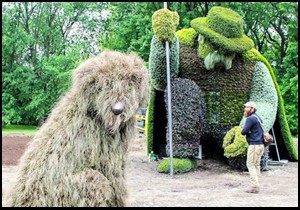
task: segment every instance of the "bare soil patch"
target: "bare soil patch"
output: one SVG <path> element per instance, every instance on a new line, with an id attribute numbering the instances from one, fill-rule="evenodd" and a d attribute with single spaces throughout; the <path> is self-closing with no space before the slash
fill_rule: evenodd
<path id="1" fill-rule="evenodd" d="M 252 207 L 266 207 L 270 206 L 277 207 L 298 207 L 298 162 L 289 162 L 285 165 L 281 165 L 269 166 L 268 171 L 263 171 L 260 179 L 261 189 L 260 194 L 252 194 L 244 193 L 249 184 L 249 176 L 248 172 L 242 172 L 233 170 L 227 165 L 219 161 L 206 159 L 198 160 L 198 168 L 188 173 L 171 175 L 159 173 L 155 170 L 159 162 L 148 162 L 148 158 L 146 152 L 146 139 L 137 137 L 133 139 L 129 154 L 126 172 L 129 196 L 129 205 L 135 207 L 166 207 L 170 206 L 187 207 Z M 15 172 L 18 161 L 28 144 L 33 138 L 29 136 L 10 136 L 2 136 L 2 194 L 4 192 Z"/>

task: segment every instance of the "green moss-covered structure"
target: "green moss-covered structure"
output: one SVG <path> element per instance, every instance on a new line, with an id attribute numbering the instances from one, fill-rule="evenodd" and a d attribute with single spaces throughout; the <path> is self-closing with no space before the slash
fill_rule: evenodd
<path id="1" fill-rule="evenodd" d="M 263 120 L 266 131 L 274 130 L 281 159 L 287 159 L 293 161 L 298 160 L 298 153 L 295 148 L 287 122 L 282 98 L 273 70 L 268 62 L 254 47 L 252 40 L 242 33 L 242 18 L 232 10 L 220 7 L 212 7 L 206 18 L 197 18 L 191 22 L 191 28 L 178 31 L 174 34 L 173 42 L 170 46 L 171 85 L 175 90 L 171 89 L 171 93 L 175 94 L 173 104 L 175 110 L 172 114 L 175 118 L 173 137 L 175 151 L 175 157 L 182 158 L 196 157 L 197 144 L 194 143 L 199 141 L 202 146 L 204 158 L 212 158 L 225 159 L 232 167 L 242 169 L 245 161 L 246 153 L 245 138 L 237 133 L 245 121 L 243 117 L 243 105 L 248 101 L 255 101 L 257 105 L 257 112 Z M 149 60 L 151 81 L 153 88 L 150 99 L 147 117 L 147 135 L 148 151 L 153 151 L 161 156 L 168 156 L 167 147 L 168 143 L 166 93 L 165 46 L 158 40 L 168 40 L 169 34 L 165 36 L 162 32 L 158 39 L 154 37 L 151 43 L 151 50 Z M 218 64 L 212 69 L 206 69 L 204 59 L 212 52 L 233 56 L 232 65 L 228 68 Z M 270 148 L 264 159 L 265 163 L 268 155 L 273 159 L 277 158 L 275 148 Z M 189 124 L 191 128 L 196 125 L 187 136 L 181 134 L 187 129 Z M 155 27 L 160 28 L 160 22 L 158 17 L 153 17 Z M 199 112 L 193 112 L 193 110 L 197 108 Z M 191 113 L 194 117 L 190 117 L 187 113 Z M 169 13 L 164 8 L 164 14 Z M 194 91 L 199 91 L 198 96 Z M 171 30 L 174 24 L 170 24 Z M 185 87 L 189 91 L 184 91 Z"/>

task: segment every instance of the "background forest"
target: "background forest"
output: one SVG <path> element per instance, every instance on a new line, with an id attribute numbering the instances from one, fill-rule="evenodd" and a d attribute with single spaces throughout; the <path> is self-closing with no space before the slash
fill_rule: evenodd
<path id="1" fill-rule="evenodd" d="M 118 50 L 123 52 L 136 51 L 147 63 L 150 51 L 150 44 L 153 34 L 151 26 L 151 18 L 154 11 L 163 8 L 163 2 L 78 2 L 74 3 L 62 2 L 2 2 L 2 126 L 9 124 L 36 125 L 45 118 L 55 103 L 70 85 L 70 73 L 84 60 L 106 49 Z M 172 11 L 177 11 L 180 17 L 180 23 L 176 30 L 190 27 L 190 22 L 193 18 L 206 16 L 210 8 L 215 5 L 231 8 L 244 17 L 244 31 L 246 35 L 253 39 L 256 49 L 262 53 L 270 63 L 274 71 L 283 96 L 288 121 L 292 135 L 298 136 L 298 2 L 174 2 L 170 2 L 167 7 Z"/>

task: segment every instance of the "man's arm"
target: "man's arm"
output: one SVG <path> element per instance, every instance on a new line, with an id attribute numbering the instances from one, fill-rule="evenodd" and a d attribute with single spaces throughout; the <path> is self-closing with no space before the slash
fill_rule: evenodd
<path id="1" fill-rule="evenodd" d="M 253 123 L 251 119 L 249 118 L 247 118 L 245 124 L 242 129 L 241 133 L 242 135 L 246 135 L 248 132 L 249 134 L 249 132 L 251 128 Z"/>
<path id="2" fill-rule="evenodd" d="M 253 79 L 249 102 L 250 101 L 255 101 L 257 110 L 257 114 L 259 115 L 264 123 L 264 131 L 266 132 L 270 130 L 272 128 L 275 121 L 277 112 L 278 98 L 274 83 L 271 76 L 269 71 L 265 64 L 261 62 L 257 62 L 255 66 L 254 78 Z"/>

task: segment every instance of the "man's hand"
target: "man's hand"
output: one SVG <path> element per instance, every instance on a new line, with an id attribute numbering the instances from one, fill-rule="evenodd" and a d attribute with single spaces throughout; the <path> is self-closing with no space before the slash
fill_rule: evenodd
<path id="1" fill-rule="evenodd" d="M 179 16 L 177 12 L 171 12 L 170 10 L 166 9 L 160 9 L 155 12 L 152 17 L 152 27 L 155 35 L 161 44 L 164 44 L 165 41 L 167 41 L 171 44 L 175 41 L 175 37 L 176 27 L 178 26 L 179 22 Z"/>

